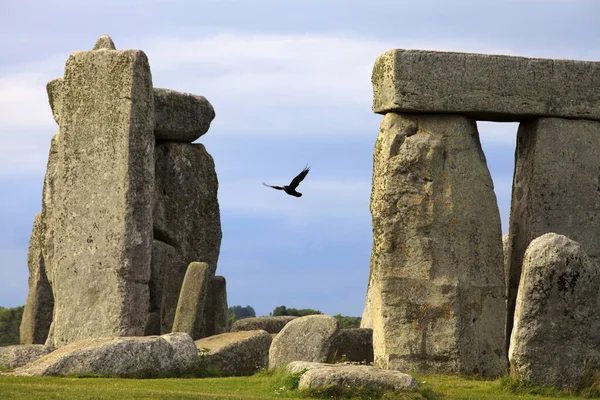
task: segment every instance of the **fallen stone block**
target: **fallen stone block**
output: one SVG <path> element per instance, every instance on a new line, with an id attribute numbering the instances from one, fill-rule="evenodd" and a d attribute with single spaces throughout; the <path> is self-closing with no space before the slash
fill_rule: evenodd
<path id="1" fill-rule="evenodd" d="M 155 114 L 155 127 L 154 131 L 157 139 L 162 140 L 178 141 L 190 143 L 196 140 L 208 131 L 211 122 L 215 116 L 215 112 L 211 104 L 205 97 L 176 91 L 167 89 L 154 88 Z"/>
<path id="2" fill-rule="evenodd" d="M 232 332 L 254 330 L 261 329 L 266 331 L 271 334 L 276 334 L 280 332 L 286 324 L 299 317 L 293 316 L 264 316 L 260 317 L 243 318 L 234 322 L 231 329 Z"/>
<path id="3" fill-rule="evenodd" d="M 41 344 L 32 344 L 28 345 L 0 346 L 0 368 L 12 369 L 24 366 L 44 356 L 52 351 L 52 349 Z"/>
<path id="4" fill-rule="evenodd" d="M 261 369 L 267 368 L 269 360 L 269 350 L 272 340 L 271 335 L 262 330 L 255 330 L 251 331 L 231 332 L 208 337 L 195 341 L 196 346 L 201 354 L 201 358 L 206 365 L 217 369 L 221 376 L 246 375 L 251 375 L 257 372 Z"/>
<path id="5" fill-rule="evenodd" d="M 479 120 L 502 121 L 521 121 L 534 117 L 563 117 L 567 118 L 600 119 L 600 93 L 597 89 L 600 85 L 600 62 L 530 58 L 500 55 L 394 49 L 383 54 L 376 60 L 373 70 L 372 79 L 374 94 L 373 111 L 382 114 L 390 112 L 399 113 L 447 113 L 460 114 Z"/>

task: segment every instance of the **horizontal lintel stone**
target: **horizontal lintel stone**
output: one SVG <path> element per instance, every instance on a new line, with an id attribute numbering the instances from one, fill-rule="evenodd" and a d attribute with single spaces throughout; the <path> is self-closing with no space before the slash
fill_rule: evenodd
<path id="1" fill-rule="evenodd" d="M 401 113 L 449 113 L 462 114 L 479 120 L 500 121 L 521 121 L 537 117 L 556 117 L 600 120 L 600 62 L 533 58 L 499 55 L 395 49 L 378 56 L 373 69 L 372 80 L 374 94 L 373 112 L 383 114 L 390 112 Z"/>

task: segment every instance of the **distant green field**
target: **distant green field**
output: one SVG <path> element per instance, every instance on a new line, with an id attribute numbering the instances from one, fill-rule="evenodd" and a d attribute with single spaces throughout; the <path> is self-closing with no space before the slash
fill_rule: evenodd
<path id="1" fill-rule="evenodd" d="M 294 399 L 318 396 L 324 398 L 349 398 L 347 393 L 332 391 L 317 393 L 304 393 L 292 388 L 298 381 L 294 377 L 280 372 L 262 372 L 250 377 L 186 379 L 132 379 L 33 377 L 0 377 L 0 399 L 7 399 L 276 399 L 281 398 Z M 367 391 L 360 393 L 354 392 L 354 398 L 377 398 L 401 400 L 418 399 L 470 399 L 475 400 L 498 399 L 528 399 L 533 400 L 575 398 L 573 394 L 556 390 L 527 387 L 519 387 L 508 379 L 499 380 L 483 380 L 459 376 L 437 375 L 417 375 L 421 390 L 417 393 L 388 393 L 384 394 Z"/>

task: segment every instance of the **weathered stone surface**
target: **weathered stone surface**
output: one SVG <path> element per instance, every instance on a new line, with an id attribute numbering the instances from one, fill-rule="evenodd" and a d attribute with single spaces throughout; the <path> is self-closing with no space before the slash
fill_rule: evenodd
<path id="1" fill-rule="evenodd" d="M 188 266 L 186 263 L 176 258 L 169 265 L 170 272 L 164 275 L 164 281 L 160 315 L 161 333 L 164 334 L 172 332 L 177 306 L 184 279 Z"/>
<path id="2" fill-rule="evenodd" d="M 59 158 L 60 138 L 59 132 L 52 137 L 47 164 L 42 193 L 41 230 L 42 228 L 42 254 L 44 261 L 45 268 L 48 281 L 52 284 L 54 258 L 54 235 L 55 225 L 54 216 L 55 188 L 57 176 Z"/>
<path id="3" fill-rule="evenodd" d="M 188 263 L 199 261 L 210 264 L 210 277 L 214 276 L 222 238 L 219 207 L 217 196 L 218 182 L 213 159 L 201 144 L 195 144 L 158 141 L 155 148 L 156 172 L 154 217 L 154 238 L 172 245 L 180 250 L 184 261 Z"/>
<path id="4" fill-rule="evenodd" d="M 508 297 L 508 285 L 510 278 L 510 238 L 508 233 L 502 236 L 503 253 L 504 259 L 503 257 L 504 265 L 504 273 L 506 289 L 506 294 Z"/>
<path id="5" fill-rule="evenodd" d="M 184 334 L 171 334 L 163 336 L 99 338 L 81 340 L 62 347 L 26 366 L 15 370 L 11 375 L 24 376 L 35 376 L 48 375 L 55 376 L 75 374 L 98 374 L 123 377 L 141 374 L 158 376 L 162 374 L 182 372 L 195 366 L 198 362 L 197 350 L 191 338 Z"/>
<path id="6" fill-rule="evenodd" d="M 367 303 L 371 306 L 375 365 L 380 367 L 407 371 L 475 373 L 488 376 L 502 375 L 506 369 L 503 328 L 505 315 L 503 260 L 500 219 L 492 182 L 480 144 L 475 121 L 461 116 L 449 115 L 402 115 L 389 113 L 384 116 L 375 147 L 371 204 L 373 227 L 373 246 Z"/>
<path id="7" fill-rule="evenodd" d="M 178 141 L 190 143 L 196 140 L 208 131 L 211 122 L 215 116 L 215 112 L 211 104 L 205 97 L 166 89 L 154 88 L 155 108 L 155 128 L 154 130 L 156 138 L 161 140 Z"/>
<path id="8" fill-rule="evenodd" d="M 52 349 L 40 344 L 34 344 L 31 345 L 0 346 L 0 368 L 11 369 L 20 367 L 30 363 L 48 354 Z"/>
<path id="9" fill-rule="evenodd" d="M 97 40 L 92 50 L 116 50 L 116 48 L 112 39 L 109 35 L 105 34 L 104 34 Z"/>
<path id="10" fill-rule="evenodd" d="M 43 235 L 41 219 L 43 214 L 39 213 L 35 216 L 33 228 L 28 251 L 28 267 L 29 271 L 28 290 L 28 294 L 20 326 L 20 343 L 24 345 L 35 344 L 44 344 L 47 338 L 52 318 L 54 300 L 51 287 L 47 279 L 44 261 L 42 254 Z"/>
<path id="11" fill-rule="evenodd" d="M 53 328 L 53 343 L 57 347 L 83 338 L 144 335 L 149 300 L 148 283 L 150 276 L 152 229 L 152 207 L 154 183 L 154 113 L 151 76 L 146 54 L 137 50 L 76 52 L 70 55 L 65 68 L 60 116 L 60 134 L 53 217 L 55 250 L 52 282 L 55 300 Z"/>
<path id="12" fill-rule="evenodd" d="M 345 361 L 349 362 L 370 363 L 374 362 L 373 347 L 373 333 L 372 329 L 362 328 L 357 328 L 353 329 L 340 329 L 334 340 L 333 349 L 327 361 L 332 362 Z"/>
<path id="13" fill-rule="evenodd" d="M 296 361 L 291 363 L 286 367 L 286 371 L 290 373 L 297 373 L 306 370 L 300 378 L 298 389 L 316 388 L 334 385 L 359 388 L 367 385 L 385 390 L 402 391 L 414 391 L 418 390 L 418 385 L 416 380 L 411 376 L 398 371 L 388 370 L 370 366 L 339 364 L 332 364 L 301 362 Z"/>
<path id="14" fill-rule="evenodd" d="M 302 361 L 325 362 L 330 354 L 333 346 L 334 338 L 338 332 L 339 328 L 337 320 L 331 316 L 323 315 L 310 315 L 295 319 L 286 324 L 280 332 L 273 340 L 269 353 L 269 369 L 275 369 L 284 366 L 293 361 Z"/>
<path id="15" fill-rule="evenodd" d="M 260 330 L 252 330 L 254 331 L 231 332 L 208 337 L 195 341 L 196 346 L 203 355 L 206 365 L 218 369 L 221 376 L 244 375 L 251 375 L 268 366 L 269 356 L 269 350 L 272 340 L 271 336 L 266 331 Z"/>
<path id="16" fill-rule="evenodd" d="M 572 388 L 578 387 L 585 376 L 600 367 L 600 303 L 598 295 L 600 291 L 600 267 L 587 256 L 580 244 L 562 235 L 548 233 L 530 242 L 523 260 L 523 269 L 519 288 L 509 354 L 512 375 L 518 379 L 532 382 L 537 385 Z"/>
<path id="17" fill-rule="evenodd" d="M 215 276 L 210 280 L 209 297 L 205 307 L 206 321 L 206 335 L 208 336 L 217 335 L 228 331 L 228 309 L 226 287 L 226 279 L 221 276 Z"/>
<path id="18" fill-rule="evenodd" d="M 600 84 L 600 62 L 529 58 L 498 55 L 395 49 L 382 54 L 375 63 L 372 76 L 374 94 L 373 111 L 382 114 L 389 112 L 449 113 L 465 115 L 475 119 L 497 121 L 522 121 L 534 117 L 563 117 L 593 119 L 600 119 L 600 93 L 596 89 Z"/>
<path id="19" fill-rule="evenodd" d="M 196 340 L 205 336 L 205 314 L 204 312 L 208 289 L 209 273 L 209 266 L 207 263 L 193 262 L 188 267 L 182 286 L 173 325 L 173 332 L 182 332 L 186 333 Z"/>
<path id="20" fill-rule="evenodd" d="M 234 322 L 231 329 L 232 332 L 239 331 L 243 331 L 261 329 L 266 331 L 272 334 L 276 334 L 280 332 L 286 324 L 299 317 L 291 316 L 263 316 L 261 317 L 244 318 Z"/>
<path id="21" fill-rule="evenodd" d="M 600 121 L 574 120 L 558 118 L 542 118 L 521 123 L 517 135 L 516 161 L 513 185 L 510 219 L 510 277 L 508 288 L 507 348 L 510 337 L 523 256 L 527 247 L 532 240 L 546 233 L 552 232 L 566 236 L 580 244 L 583 250 L 596 262 L 600 261 L 600 248 L 597 243 L 600 236 L 600 203 L 598 199 L 598 193 L 600 170 L 600 159 L 598 155 L 600 148 Z"/>
<path id="22" fill-rule="evenodd" d="M 60 126 L 60 114 L 62 106 L 62 92 L 63 78 L 58 78 L 48 82 L 46 86 L 47 93 L 54 120 Z"/>

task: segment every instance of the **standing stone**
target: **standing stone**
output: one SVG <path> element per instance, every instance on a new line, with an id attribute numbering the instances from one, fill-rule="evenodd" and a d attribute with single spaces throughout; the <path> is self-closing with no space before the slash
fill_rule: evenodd
<path id="1" fill-rule="evenodd" d="M 402 115 L 389 113 L 384 116 L 375 148 L 371 208 L 374 238 L 367 303 L 372 315 L 374 356 L 376 366 L 405 371 L 471 373 L 492 376 L 501 375 L 506 369 L 503 328 L 505 313 L 502 245 L 500 219 L 492 182 L 481 147 L 475 121 L 458 115 Z"/>
<path id="2" fill-rule="evenodd" d="M 598 293 L 600 292 L 600 267 L 586 255 L 580 244 L 564 236 L 553 233 L 547 233 L 531 242 L 526 251 L 523 262 L 523 269 L 519 287 L 509 354 L 511 369 L 511 375 L 520 380 L 530 381 L 536 385 L 566 388 L 578 388 L 584 379 L 600 368 L 600 305 Z"/>
<path id="3" fill-rule="evenodd" d="M 510 243 L 509 234 L 502 235 L 503 255 L 504 269 L 504 273 L 506 288 L 506 296 L 508 296 L 508 285 L 510 277 Z"/>
<path id="4" fill-rule="evenodd" d="M 62 92 L 63 78 L 58 78 L 48 82 L 46 86 L 47 93 L 53 116 L 54 119 L 57 124 L 60 125 L 60 113 L 62 105 Z"/>
<path id="5" fill-rule="evenodd" d="M 172 332 L 177 306 L 179 299 L 181 290 L 188 266 L 186 263 L 179 258 L 172 260 L 169 264 L 169 270 L 170 272 L 164 275 L 162 298 L 160 312 L 160 330 L 161 334 L 167 334 Z"/>
<path id="6" fill-rule="evenodd" d="M 164 282 L 166 274 L 172 274 L 174 269 L 177 269 L 175 264 L 181 261 L 181 257 L 174 247 L 154 239 L 152 246 L 151 273 L 149 284 L 149 316 L 145 331 L 145 335 L 157 335 L 161 333 L 161 310 L 163 295 Z M 175 291 L 179 294 L 179 287 Z"/>
<path id="7" fill-rule="evenodd" d="M 210 277 L 208 264 L 204 262 L 194 262 L 189 265 L 183 282 L 173 325 L 173 332 L 181 332 L 186 333 L 196 340 L 206 336 L 205 317 L 204 313 L 209 281 Z"/>
<path id="8" fill-rule="evenodd" d="M 44 260 L 45 267 L 48 280 L 52 285 L 54 254 L 54 228 L 55 189 L 59 158 L 59 132 L 52 137 L 42 193 L 42 201 L 41 224 L 42 234 L 41 238 L 42 242 L 42 253 Z"/>
<path id="9" fill-rule="evenodd" d="M 226 279 L 221 276 L 215 276 L 210 280 L 209 295 L 205 306 L 206 322 L 206 336 L 210 336 L 228 332 L 228 309 L 226 287 Z"/>
<path id="10" fill-rule="evenodd" d="M 188 263 L 199 261 L 208 263 L 210 267 L 210 277 L 214 276 L 220 249 L 222 235 L 221 231 L 219 207 L 217 198 L 218 182 L 213 159 L 202 144 L 193 144 L 178 142 L 168 142 L 158 141 L 155 148 L 156 172 L 154 219 L 154 238 L 171 245 L 180 250 L 184 261 Z"/>
<path id="11" fill-rule="evenodd" d="M 154 108 L 151 73 L 146 55 L 140 50 L 74 52 L 67 61 L 62 90 L 62 106 L 60 112 L 60 134 L 53 217 L 55 250 L 52 282 L 55 299 L 53 330 L 53 344 L 57 347 L 84 338 L 143 335 L 148 312 L 151 246 L 152 242 L 152 206 L 154 183 Z"/>
<path id="12" fill-rule="evenodd" d="M 593 261 L 600 262 L 600 191 L 600 159 L 598 155 L 600 148 L 600 121 L 578 120 L 555 118 L 540 118 L 520 124 L 517 136 L 516 161 L 513 183 L 510 219 L 510 279 L 508 285 L 508 309 L 506 334 L 507 344 L 511 333 L 516 299 L 524 253 L 532 240 L 546 233 L 553 232 L 566 236 L 579 243 L 584 251 Z"/>
<path id="13" fill-rule="evenodd" d="M 29 280 L 28 282 L 29 290 L 25 305 L 20 327 L 20 341 L 22 345 L 39 344 L 44 344 L 47 338 L 52 318 L 54 301 L 51 287 L 47 279 L 43 256 L 42 255 L 42 229 L 41 222 L 42 216 L 40 212 L 35 217 L 28 253 Z"/>

